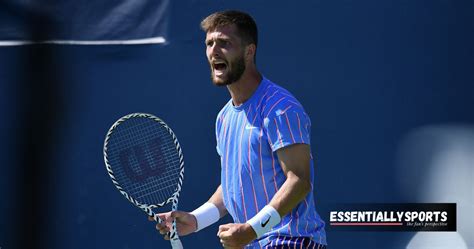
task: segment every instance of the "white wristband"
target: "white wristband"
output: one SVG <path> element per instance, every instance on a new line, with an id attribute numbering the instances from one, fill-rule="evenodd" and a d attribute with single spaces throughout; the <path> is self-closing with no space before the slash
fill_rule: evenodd
<path id="1" fill-rule="evenodd" d="M 257 235 L 257 239 L 261 237 L 263 235 L 268 232 L 276 225 L 281 222 L 281 218 L 279 214 L 276 209 L 269 205 L 266 205 L 263 209 L 252 218 L 246 222 L 251 225 Z"/>
<path id="2" fill-rule="evenodd" d="M 211 225 L 216 222 L 220 219 L 220 214 L 218 208 L 212 203 L 207 202 L 203 204 L 203 205 L 191 212 L 191 214 L 195 216 L 197 223 L 197 230 L 194 232 L 197 232 L 210 225 Z"/>

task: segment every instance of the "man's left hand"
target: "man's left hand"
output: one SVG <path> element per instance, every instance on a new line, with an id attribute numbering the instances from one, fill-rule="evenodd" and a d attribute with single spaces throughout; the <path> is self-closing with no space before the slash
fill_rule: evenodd
<path id="1" fill-rule="evenodd" d="M 256 238 L 256 234 L 252 227 L 246 223 L 235 224 L 237 223 L 231 223 L 219 226 L 219 230 L 217 235 L 220 239 L 220 241 L 225 249 L 239 249 L 243 248 L 252 241 Z"/>

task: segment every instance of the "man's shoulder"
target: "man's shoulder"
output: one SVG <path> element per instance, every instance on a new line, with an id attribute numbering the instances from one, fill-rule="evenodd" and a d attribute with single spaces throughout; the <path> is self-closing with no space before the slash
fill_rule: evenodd
<path id="1" fill-rule="evenodd" d="M 304 111 L 301 104 L 293 94 L 283 87 L 273 82 L 269 81 L 266 91 L 263 93 L 261 101 L 259 105 L 259 110 L 262 116 L 266 117 L 274 115 L 282 115 L 285 111 L 294 110 L 299 110 Z"/>

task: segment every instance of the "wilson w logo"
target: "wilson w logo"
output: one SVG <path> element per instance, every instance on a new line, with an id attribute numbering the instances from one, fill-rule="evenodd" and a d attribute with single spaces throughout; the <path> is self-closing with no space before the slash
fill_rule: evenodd
<path id="1" fill-rule="evenodd" d="M 160 138 L 155 138 L 148 141 L 144 144 L 136 145 L 132 147 L 127 148 L 123 150 L 119 153 L 120 163 L 127 176 L 132 180 L 137 181 L 142 181 L 149 177 L 158 176 L 166 172 L 166 157 L 165 157 L 160 144 L 162 144 Z"/>

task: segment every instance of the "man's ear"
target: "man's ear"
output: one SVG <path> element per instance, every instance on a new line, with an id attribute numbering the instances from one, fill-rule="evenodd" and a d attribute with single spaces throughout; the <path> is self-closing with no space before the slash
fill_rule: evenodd
<path id="1" fill-rule="evenodd" d="M 255 44 L 250 44 L 246 46 L 245 57 L 245 59 L 248 61 L 249 60 L 253 61 L 254 59 L 255 54 L 256 52 L 256 48 Z"/>

